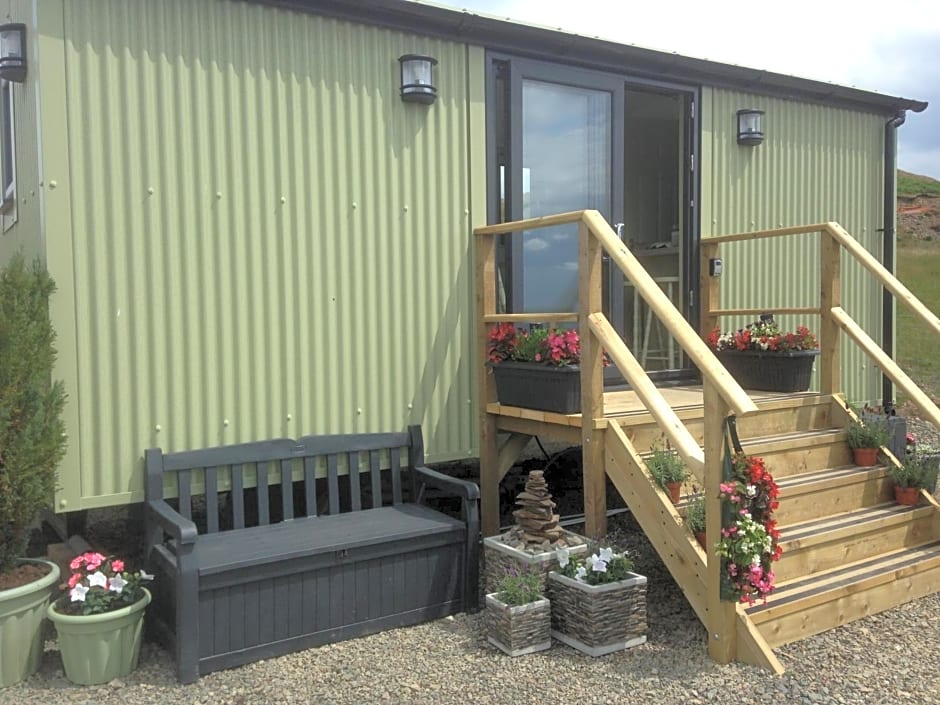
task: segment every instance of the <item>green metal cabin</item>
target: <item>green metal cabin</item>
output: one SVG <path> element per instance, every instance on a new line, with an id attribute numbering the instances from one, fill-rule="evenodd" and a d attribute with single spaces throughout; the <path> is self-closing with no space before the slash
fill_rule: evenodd
<path id="1" fill-rule="evenodd" d="M 6 20 L 27 24 L 27 77 L 12 88 L 14 187 L 4 205 L 0 260 L 20 248 L 45 260 L 59 287 L 53 310 L 59 349 L 58 375 L 68 387 L 69 452 L 61 467 L 57 512 L 137 502 L 143 498 L 142 450 L 153 445 L 172 451 L 281 436 L 382 431 L 422 424 L 429 462 L 475 457 L 479 454 L 472 230 L 483 224 L 584 208 L 598 208 L 661 276 L 679 310 L 695 322 L 700 308 L 698 251 L 703 241 L 720 234 L 837 220 L 878 258 L 884 257 L 881 229 L 890 224 L 892 118 L 925 103 L 638 48 L 407 1 L 2 0 Z M 772 262 L 768 308 L 804 306 L 819 289 L 817 244 L 799 238 L 753 242 L 725 258 L 721 304 L 726 308 L 750 306 L 758 264 Z M 547 306 L 576 278 L 561 229 L 554 241 L 532 235 L 499 255 L 506 309 Z M 882 335 L 881 289 L 847 258 L 843 270 L 843 306 L 878 340 Z M 429 106 L 400 99 L 400 55 L 434 56 L 437 99 Z M 881 398 L 881 376 L 855 348 L 842 348 L 845 397 L 859 401 Z M 610 274 L 606 306 L 616 327 L 629 341 L 642 323 L 629 288 Z M 738 145 L 736 115 L 740 109 L 762 109 L 765 140 L 757 146 Z M 644 350 L 648 368 L 667 377 L 688 371 L 688 362 L 662 345 Z"/>

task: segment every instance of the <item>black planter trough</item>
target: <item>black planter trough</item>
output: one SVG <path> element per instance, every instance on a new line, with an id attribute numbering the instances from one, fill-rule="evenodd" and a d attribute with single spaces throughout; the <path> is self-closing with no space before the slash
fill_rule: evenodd
<path id="1" fill-rule="evenodd" d="M 723 350 L 716 353 L 719 360 L 739 384 L 746 389 L 766 391 L 793 392 L 802 392 L 809 390 L 814 362 L 819 354 L 819 350 L 809 350 L 782 352 Z"/>
<path id="2" fill-rule="evenodd" d="M 555 367 L 532 362 L 505 361 L 492 365 L 497 391 L 497 397 L 500 404 L 564 414 L 580 413 L 580 399 L 581 393 L 580 370 L 578 366 Z"/>

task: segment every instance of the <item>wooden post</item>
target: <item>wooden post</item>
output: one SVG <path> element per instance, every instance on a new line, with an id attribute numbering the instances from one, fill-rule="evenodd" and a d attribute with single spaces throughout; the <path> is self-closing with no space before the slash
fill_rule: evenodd
<path id="1" fill-rule="evenodd" d="M 720 309 L 720 277 L 709 276 L 709 261 L 718 257 L 719 253 L 719 244 L 703 241 L 700 246 L 701 255 L 700 278 L 700 291 L 701 295 L 700 308 L 700 333 L 703 337 L 708 335 L 719 323 L 719 316 L 712 315 L 711 311 Z"/>
<path id="2" fill-rule="evenodd" d="M 722 480 L 723 458 L 723 422 L 730 412 L 729 406 L 710 382 L 703 379 L 705 476 L 707 555 L 706 600 L 708 616 L 708 657 L 719 663 L 727 663 L 736 659 L 736 607 L 733 601 L 721 601 L 720 592 L 721 559 L 716 555 L 714 546 L 721 536 L 721 502 L 718 497 Z"/>
<path id="3" fill-rule="evenodd" d="M 841 306 L 841 247 L 834 237 L 824 229 L 820 234 L 820 345 L 821 349 L 819 387 L 822 394 L 832 394 L 841 392 L 841 331 L 832 314 L 832 308 Z"/>
<path id="4" fill-rule="evenodd" d="M 496 417 L 487 412 L 487 405 L 496 400 L 495 382 L 491 371 L 487 364 L 488 328 L 483 316 L 496 313 L 496 277 L 495 236 L 489 234 L 475 236 L 476 254 L 476 292 L 477 338 L 476 345 L 477 391 L 479 422 L 480 482 L 481 506 L 481 532 L 484 537 L 495 535 L 499 529 L 499 455 Z"/>
<path id="5" fill-rule="evenodd" d="M 582 416 L 581 425 L 585 532 L 590 537 L 598 539 L 606 534 L 606 486 L 604 430 L 595 428 L 594 420 L 604 416 L 603 393 L 603 349 L 590 327 L 589 314 L 602 311 L 602 248 L 585 223 L 581 222 L 579 226 L 579 333 L 581 344 L 581 400 Z"/>

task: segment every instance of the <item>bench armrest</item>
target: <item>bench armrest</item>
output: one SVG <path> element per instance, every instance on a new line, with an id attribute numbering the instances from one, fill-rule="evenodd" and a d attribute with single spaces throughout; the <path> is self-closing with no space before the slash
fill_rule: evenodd
<path id="1" fill-rule="evenodd" d="M 153 522 L 158 525 L 181 545 L 194 544 L 198 535 L 197 527 L 191 520 L 187 519 L 177 512 L 163 499 L 149 500 L 145 503 L 145 510 Z"/>
<path id="2" fill-rule="evenodd" d="M 468 501 L 478 500 L 480 495 L 478 486 L 471 482 L 452 477 L 430 469 L 424 466 L 420 466 L 415 468 L 417 482 L 421 482 L 460 497 Z"/>

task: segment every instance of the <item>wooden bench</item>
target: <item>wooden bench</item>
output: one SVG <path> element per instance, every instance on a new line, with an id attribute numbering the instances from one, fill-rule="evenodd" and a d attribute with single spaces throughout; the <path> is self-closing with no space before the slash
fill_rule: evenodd
<path id="1" fill-rule="evenodd" d="M 190 683 L 205 673 L 331 642 L 434 619 L 477 607 L 479 519 L 477 485 L 425 468 L 421 427 L 412 425 L 406 433 L 325 436 L 275 440 L 166 454 L 157 448 L 146 450 L 145 563 L 155 577 L 147 623 L 176 658 L 178 680 Z M 460 499 L 460 520 L 432 508 L 423 500 L 425 486 Z M 178 499 L 166 501 L 165 488 Z"/>

